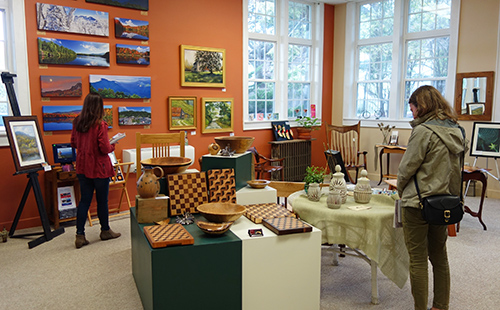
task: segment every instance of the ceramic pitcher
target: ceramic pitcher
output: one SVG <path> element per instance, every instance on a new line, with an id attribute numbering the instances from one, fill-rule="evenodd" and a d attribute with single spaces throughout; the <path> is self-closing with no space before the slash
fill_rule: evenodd
<path id="1" fill-rule="evenodd" d="M 157 174 L 160 175 L 160 178 L 163 177 L 163 169 L 160 167 L 145 167 L 142 174 L 137 182 L 137 191 L 141 198 L 153 198 L 157 196 L 160 190 L 160 184 L 158 179 Z M 156 175 L 155 173 L 156 170 Z"/>

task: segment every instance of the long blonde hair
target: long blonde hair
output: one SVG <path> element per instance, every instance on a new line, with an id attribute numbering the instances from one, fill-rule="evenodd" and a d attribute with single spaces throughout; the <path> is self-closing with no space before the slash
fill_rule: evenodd
<path id="1" fill-rule="evenodd" d="M 446 119 L 450 119 L 455 122 L 457 122 L 457 116 L 456 112 L 452 109 L 450 105 L 437 89 L 432 86 L 428 85 L 424 85 L 415 90 L 412 94 L 409 99 L 409 103 L 413 104 L 417 109 L 418 115 L 419 117 L 425 115 L 429 113 L 433 113 L 436 117 L 443 120 Z"/>

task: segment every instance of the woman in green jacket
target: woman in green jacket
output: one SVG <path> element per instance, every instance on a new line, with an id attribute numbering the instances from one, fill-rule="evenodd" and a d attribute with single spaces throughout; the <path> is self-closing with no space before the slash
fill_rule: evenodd
<path id="1" fill-rule="evenodd" d="M 407 150 L 403 157 L 398 170 L 398 191 L 401 198 L 403 227 L 405 241 L 410 259 L 410 275 L 411 289 L 414 300 L 414 306 L 416 310 L 426 310 L 428 302 L 428 259 L 431 263 L 433 271 L 434 294 L 432 306 L 432 310 L 442 309 L 447 310 L 449 306 L 450 290 L 450 274 L 446 248 L 447 232 L 447 225 L 430 225 L 423 220 L 413 177 L 417 180 L 422 197 L 441 194 L 460 195 L 462 157 L 465 150 L 465 137 L 463 128 L 458 125 L 456 114 L 437 89 L 431 86 L 421 86 L 410 95 L 409 103 L 414 119 L 410 123 L 413 129 L 408 144 Z"/>

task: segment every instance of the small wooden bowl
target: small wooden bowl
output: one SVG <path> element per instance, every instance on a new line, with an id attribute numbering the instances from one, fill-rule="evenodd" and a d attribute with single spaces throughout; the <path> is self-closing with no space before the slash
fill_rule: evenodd
<path id="1" fill-rule="evenodd" d="M 220 223 L 229 222 L 233 222 L 237 220 L 247 209 L 243 206 L 238 204 L 232 203 L 204 203 L 206 204 L 198 205 L 197 209 L 209 222 Z"/>
<path id="2" fill-rule="evenodd" d="M 257 189 L 261 189 L 266 187 L 270 182 L 271 181 L 265 180 L 250 180 L 246 183 L 251 187 Z"/>
<path id="3" fill-rule="evenodd" d="M 228 231 L 232 224 L 232 222 L 215 223 L 203 221 L 196 221 L 197 226 L 204 232 L 211 235 L 219 235 L 224 233 Z"/>

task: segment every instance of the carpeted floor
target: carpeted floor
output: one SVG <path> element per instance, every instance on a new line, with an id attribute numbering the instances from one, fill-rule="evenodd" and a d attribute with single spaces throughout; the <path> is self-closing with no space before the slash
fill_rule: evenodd
<path id="1" fill-rule="evenodd" d="M 87 228 L 87 237 L 91 244 L 78 250 L 74 248 L 75 223 L 70 222 L 65 224 L 66 232 L 50 241 L 29 250 L 27 244 L 30 239 L 9 238 L 7 243 L 0 243 L 0 309 L 10 310 L 41 309 L 112 309 L 128 310 L 143 309 L 131 271 L 130 228 L 128 214 L 110 219 L 112 229 L 122 233 L 121 237 L 115 240 L 99 241 L 99 224 Z M 457 237 L 449 238 L 448 245 L 452 277 L 452 289 L 450 310 L 497 309 L 500 302 L 500 264 L 498 247 L 500 243 L 500 200 L 486 199 L 483 218 L 489 230 L 484 231 L 478 220 L 466 214 Z M 380 305 L 370 305 L 370 267 L 365 261 L 351 257 L 340 258 L 339 266 L 332 266 L 332 252 L 323 249 L 322 255 L 321 298 L 321 309 L 390 309 L 399 310 L 412 309 L 412 300 L 408 281 L 402 290 L 379 272 L 378 276 Z M 467 197 L 467 204 L 474 208 L 478 203 L 479 199 L 475 197 Z M 41 228 L 16 231 L 16 235 L 27 232 L 40 231 Z"/>

